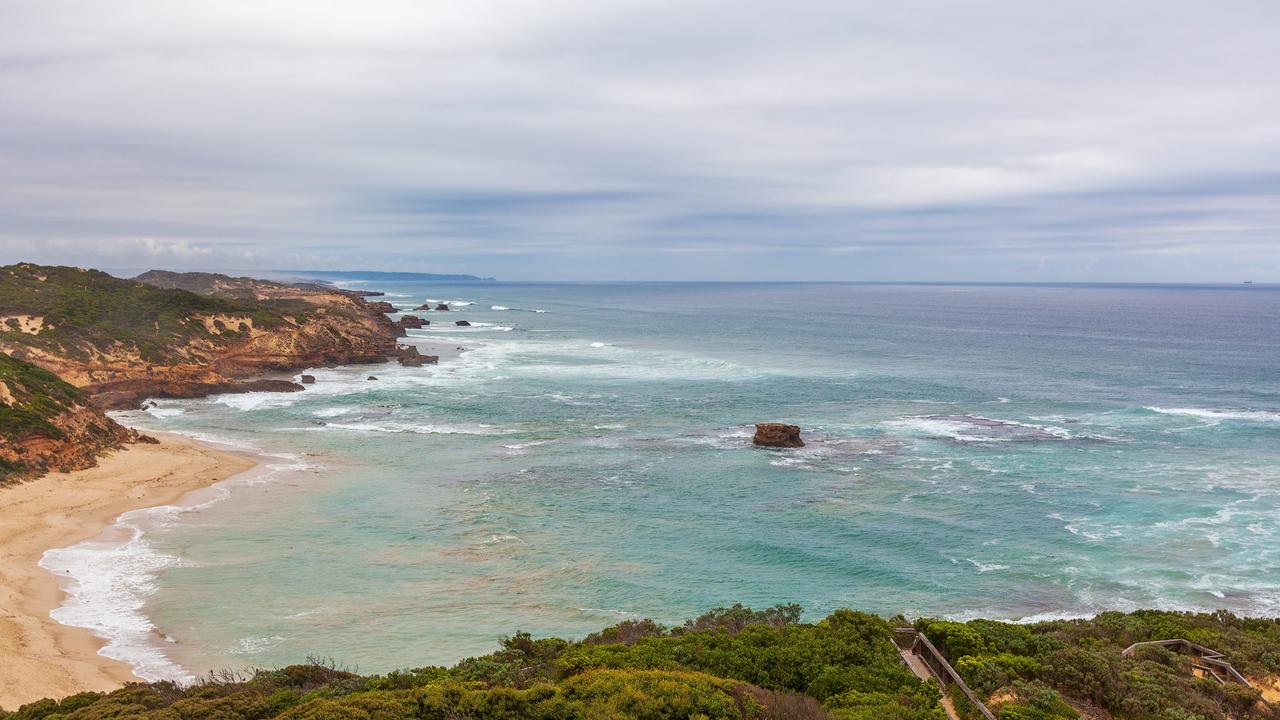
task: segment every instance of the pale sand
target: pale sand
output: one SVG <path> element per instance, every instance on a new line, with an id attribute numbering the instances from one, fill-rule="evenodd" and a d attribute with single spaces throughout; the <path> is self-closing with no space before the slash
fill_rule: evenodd
<path id="1" fill-rule="evenodd" d="M 84 629 L 61 625 L 49 617 L 50 611 L 61 604 L 64 596 L 52 574 L 37 565 L 45 550 L 71 545 L 94 537 L 126 511 L 172 503 L 187 492 L 212 484 L 254 467 L 254 459 L 218 450 L 178 436 L 165 435 L 159 445 L 137 444 L 104 457 L 97 468 L 65 474 L 55 473 L 12 487 L 0 488 L 0 669 L 0 707 L 12 711 L 22 704 L 46 697 L 59 698 L 85 690 L 106 691 L 137 679 L 126 664 L 97 655 L 103 643 Z"/>

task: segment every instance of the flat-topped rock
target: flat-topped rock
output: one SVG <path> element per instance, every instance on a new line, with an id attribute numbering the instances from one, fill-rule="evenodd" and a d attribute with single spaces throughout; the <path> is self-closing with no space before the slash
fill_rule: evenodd
<path id="1" fill-rule="evenodd" d="M 472 324 L 465 320 L 459 320 L 455 322 L 455 326 L 466 327 L 470 327 Z"/>
<path id="2" fill-rule="evenodd" d="M 315 376 L 307 374 L 302 374 L 300 380 L 302 384 L 315 384 L 316 380 Z"/>
<path id="3" fill-rule="evenodd" d="M 416 354 L 414 355 L 402 355 L 398 357 L 398 361 L 402 366 L 413 367 L 417 367 L 426 364 L 437 364 L 439 360 L 439 356 Z"/>
<path id="4" fill-rule="evenodd" d="M 781 423 L 756 423 L 753 444 L 766 447 L 790 448 L 803 447 L 805 444 L 800 435 L 801 430 L 799 426 Z"/>

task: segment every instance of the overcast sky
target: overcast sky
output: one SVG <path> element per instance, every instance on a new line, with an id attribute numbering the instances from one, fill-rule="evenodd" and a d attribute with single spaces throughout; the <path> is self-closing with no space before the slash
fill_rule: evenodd
<path id="1" fill-rule="evenodd" d="M 92 266 L 209 269 L 369 269 L 475 273 L 507 279 L 764 279 L 1087 281 L 1280 281 L 1280 4 L 1273 0 L 1050 2 L 538 0 L 383 1 L 0 0 L 0 261 L 30 260 Z"/>

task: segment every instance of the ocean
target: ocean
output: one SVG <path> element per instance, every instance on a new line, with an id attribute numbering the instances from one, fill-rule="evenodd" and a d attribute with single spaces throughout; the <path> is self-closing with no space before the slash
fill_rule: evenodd
<path id="1" fill-rule="evenodd" d="M 144 678 L 188 679 L 214 669 L 277 666 L 320 655 L 368 673 L 449 662 L 488 651 L 517 630 L 577 637 L 624 619 L 649 617 L 672 624 L 719 605 L 800 603 L 812 619 L 844 606 L 893 615 L 1032 620 L 1147 607 L 1280 616 L 1280 288 L 1263 286 L 1015 286 L 832 284 L 534 284 L 430 285 L 401 282 L 348 287 L 383 290 L 398 307 L 445 300 L 450 313 L 418 313 L 433 325 L 409 332 L 413 343 L 456 350 L 438 366 L 319 368 L 306 392 L 169 401 L 118 418 L 140 429 L 183 433 L 263 455 L 263 469 L 192 495 L 178 506 L 130 512 L 98 540 L 47 553 L 43 564 L 67 576 L 72 597 L 55 615 L 106 637 L 105 654 L 130 662 Z M 750 446 L 751 424 L 768 420 L 800 424 L 808 446 L 783 452 Z"/>

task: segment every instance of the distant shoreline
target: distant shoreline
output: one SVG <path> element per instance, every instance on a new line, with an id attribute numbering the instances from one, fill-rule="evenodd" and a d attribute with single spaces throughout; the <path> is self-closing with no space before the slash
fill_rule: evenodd
<path id="1" fill-rule="evenodd" d="M 67 596 L 54 575 L 38 564 L 47 550 L 69 546 L 98 536 L 124 512 L 173 503 L 189 492 L 204 488 L 255 468 L 259 464 L 252 457 L 225 451 L 198 441 L 171 434 L 161 434 L 159 445 L 135 444 L 105 456 L 97 467 L 69 473 L 51 473 L 0 491 L 6 512 L 0 518 L 0 663 L 7 671 L 0 674 L 0 708 L 12 710 L 23 704 L 46 697 L 60 697 L 84 691 L 106 691 L 138 679 L 127 664 L 98 654 L 106 643 L 86 629 L 60 624 L 49 613 L 62 605 Z"/>

